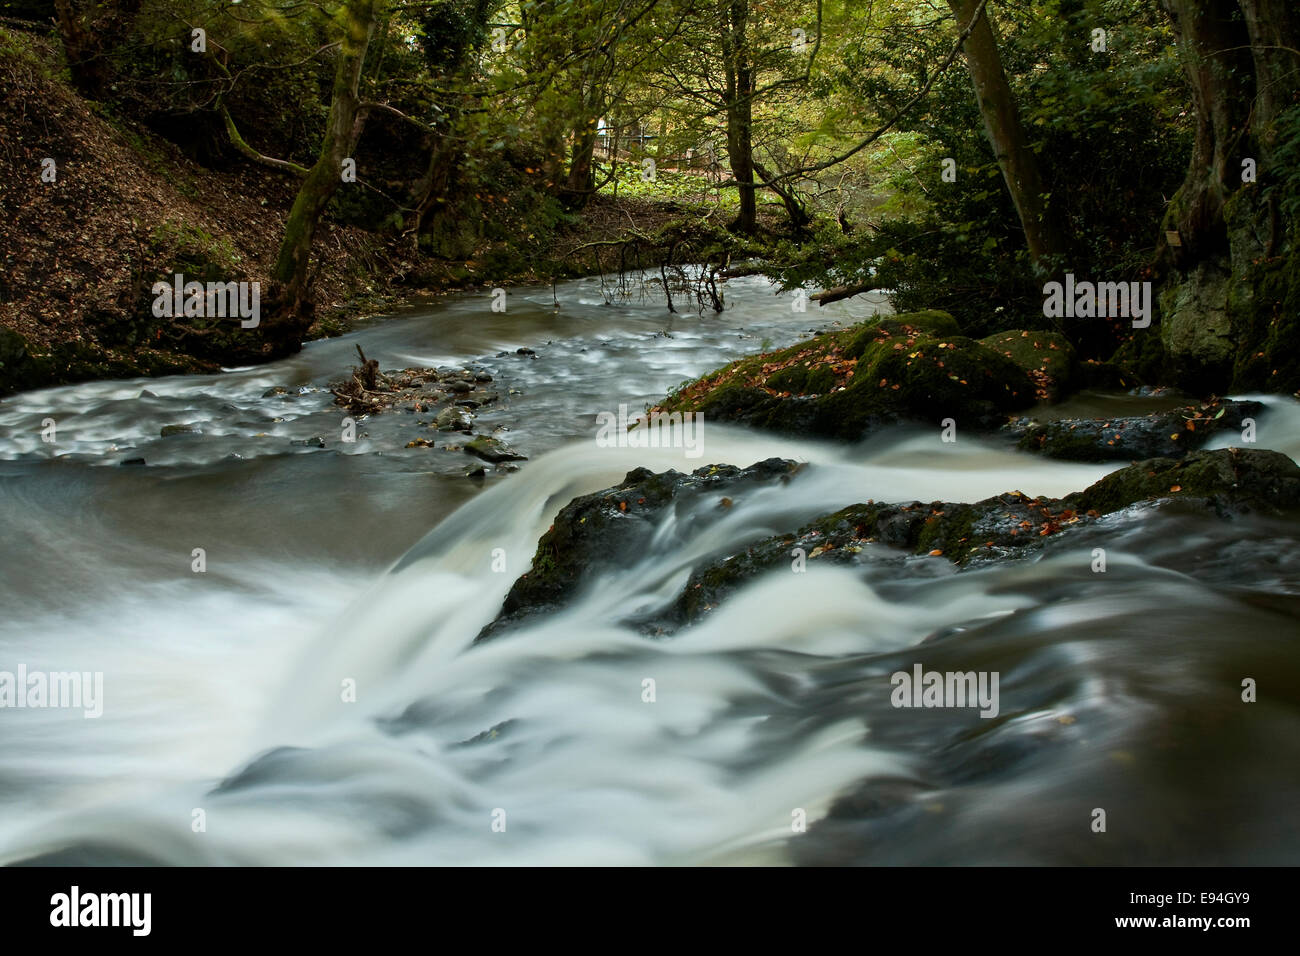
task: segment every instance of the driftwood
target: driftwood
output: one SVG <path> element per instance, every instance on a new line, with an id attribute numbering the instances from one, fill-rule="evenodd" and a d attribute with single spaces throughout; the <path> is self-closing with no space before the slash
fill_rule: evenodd
<path id="1" fill-rule="evenodd" d="M 717 275 L 723 279 L 729 279 L 753 276 L 762 274 L 762 267 L 755 265 L 741 265 L 720 270 Z"/>
<path id="2" fill-rule="evenodd" d="M 880 283 L 872 282 L 837 287 L 814 294 L 810 298 L 818 302 L 819 306 L 849 298 L 864 293 L 881 289 Z"/>
<path id="3" fill-rule="evenodd" d="M 346 382 L 330 388 L 330 392 L 335 395 L 337 402 L 355 414 L 377 412 L 391 405 L 393 385 L 379 370 L 378 360 L 367 359 L 358 343 L 356 349 L 362 365 L 353 368 L 351 378 Z"/>

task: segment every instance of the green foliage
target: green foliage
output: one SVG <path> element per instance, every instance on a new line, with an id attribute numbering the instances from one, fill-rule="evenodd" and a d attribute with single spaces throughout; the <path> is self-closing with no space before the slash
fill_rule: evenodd
<path id="1" fill-rule="evenodd" d="M 1022 0 L 996 6 L 1001 54 L 1049 191 L 1048 207 L 1063 223 L 1072 247 L 1068 270 L 1103 280 L 1136 280 L 1151 257 L 1165 203 L 1181 181 L 1190 139 L 1179 69 L 1162 13 L 1140 0 Z M 849 209 L 848 222 L 859 227 L 852 236 L 837 237 L 825 228 L 812 240 L 817 250 L 783 260 L 775 273 L 788 284 L 849 284 L 870 280 L 891 291 L 896 309 L 939 308 L 952 311 L 974 336 L 1009 328 L 1048 328 L 1041 312 L 1041 279 L 1032 274 L 1018 217 L 986 137 L 969 78 L 959 62 L 935 81 L 924 107 L 904 116 L 899 126 L 906 136 L 888 137 L 860 163 L 875 183 L 867 200 Z M 866 32 L 848 43 L 825 88 L 831 100 L 856 104 L 850 108 L 869 128 L 873 116 L 888 115 L 919 92 L 951 45 L 954 27 L 947 16 L 940 31 L 920 28 L 925 15 L 919 7 L 882 19 L 878 33 Z M 1065 328 L 1087 355 L 1106 355 L 1115 348 L 1104 323 L 1084 322 Z M 1110 53 L 1094 53 L 1089 46 L 1091 26 L 1108 24 Z M 944 182 L 940 174 L 945 159 L 956 161 L 956 182 Z"/>

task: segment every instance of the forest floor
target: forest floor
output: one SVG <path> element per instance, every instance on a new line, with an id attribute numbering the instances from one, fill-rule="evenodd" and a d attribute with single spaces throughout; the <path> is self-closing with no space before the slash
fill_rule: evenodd
<path id="1" fill-rule="evenodd" d="M 219 363 L 192 353 L 184 340 L 171 341 L 156 325 L 140 333 L 136 317 L 149 311 L 153 282 L 179 272 L 200 280 L 217 278 L 267 282 L 297 188 L 297 179 L 244 160 L 220 170 L 197 165 L 174 144 L 141 125 L 121 120 L 99 104 L 82 99 L 64 80 L 58 46 L 41 38 L 0 28 L 0 219 L 0 393 L 94 378 L 218 370 Z M 316 311 L 309 339 L 343 333 L 353 318 L 390 310 L 407 300 L 453 290 L 611 271 L 640 264 L 658 266 L 648 241 L 686 219 L 720 231 L 722 211 L 599 195 L 555 236 L 545 259 L 520 254 L 514 275 L 480 269 L 474 259 L 451 261 L 421 253 L 410 236 L 374 232 L 324 218 L 314 244 L 313 283 Z"/>

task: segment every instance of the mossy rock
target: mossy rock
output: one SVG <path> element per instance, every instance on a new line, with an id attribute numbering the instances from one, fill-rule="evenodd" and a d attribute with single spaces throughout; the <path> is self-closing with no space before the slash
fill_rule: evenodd
<path id="1" fill-rule="evenodd" d="M 1092 509 L 1105 514 L 1148 499 L 1173 497 L 1209 499 L 1218 513 L 1242 510 L 1279 514 L 1300 509 L 1300 466 L 1287 456 L 1271 450 L 1230 448 L 1195 452 L 1180 460 L 1161 458 L 1140 462 L 1110 474 L 1083 491 L 1067 498 L 1076 509 Z"/>
<path id="2" fill-rule="evenodd" d="M 1138 383 L 1148 385 L 1159 385 L 1172 379 L 1173 375 L 1164 346 L 1159 334 L 1153 329 L 1133 330 L 1131 337 L 1120 346 L 1111 357 L 1109 364 L 1116 366 Z"/>
<path id="3" fill-rule="evenodd" d="M 907 334 L 913 330 L 937 336 L 949 336 L 962 334 L 962 330 L 956 319 L 949 313 L 939 310 L 927 310 L 884 317 L 878 320 L 875 327 L 891 334 Z"/>
<path id="4" fill-rule="evenodd" d="M 1284 257 L 1262 261 L 1250 269 L 1240 282 L 1251 287 L 1253 292 L 1237 317 L 1238 346 L 1233 365 L 1232 390 L 1236 392 L 1262 391 L 1300 394 L 1300 249 Z"/>
<path id="5" fill-rule="evenodd" d="M 1065 336 L 1056 332 L 1024 330 L 1010 330 L 982 338 L 979 342 L 992 350 L 1009 358 L 1023 369 L 1034 379 L 1039 398 L 1055 402 L 1077 385 L 1077 358 L 1074 348 Z"/>
<path id="6" fill-rule="evenodd" d="M 529 571 L 514 582 L 496 619 L 476 637 L 476 642 L 487 640 L 535 613 L 565 605 L 575 597 L 601 563 L 621 564 L 643 559 L 669 510 L 680 514 L 692 508 L 695 516 L 686 525 L 696 532 L 727 515 L 733 498 L 760 487 L 790 480 L 801 468 L 795 461 L 772 458 L 743 469 L 728 465 L 708 465 L 686 474 L 671 470 L 657 474 L 645 468 L 634 469 L 616 486 L 574 499 L 560 511 L 551 527 L 541 536 Z M 718 506 L 694 507 L 702 498 L 707 500 L 717 496 Z"/>
<path id="7" fill-rule="evenodd" d="M 779 432 L 855 440 L 881 426 L 919 419 L 935 424 L 950 416 L 962 427 L 985 429 L 1003 425 L 1009 412 L 1035 403 L 1035 387 L 1027 372 L 1012 359 L 962 335 L 926 332 L 926 328 L 951 328 L 956 325 L 946 313 L 926 312 L 891 317 L 888 324 L 871 322 L 824 334 L 787 348 L 741 359 L 682 388 L 656 407 L 662 411 L 702 412 L 710 420 L 730 421 Z"/>
<path id="8" fill-rule="evenodd" d="M 1117 510 L 1159 499 L 1183 499 L 1183 507 L 1193 506 L 1219 518 L 1242 510 L 1276 514 L 1300 511 L 1300 467 L 1287 456 L 1269 450 L 1222 450 L 1194 452 L 1183 460 L 1152 459 L 1115 471 L 1083 491 L 1059 499 L 1033 498 L 1015 490 L 974 503 L 945 502 L 894 504 L 870 502 L 853 505 L 817 519 L 795 531 L 774 535 L 737 552 L 698 565 L 669 611 L 647 625 L 663 633 L 697 621 L 744 584 L 766 572 L 789 567 L 793 554 L 802 554 L 807 564 L 858 564 L 867 548 L 881 545 L 899 551 L 900 561 L 925 556 L 944 559 L 961 569 L 1039 553 L 1044 546 Z"/>
<path id="9" fill-rule="evenodd" d="M 493 464 L 505 462 L 526 460 L 527 456 L 520 453 L 506 443 L 490 436 L 478 435 L 463 446 L 464 451 Z M 465 414 L 465 421 L 467 425 L 469 416 Z"/>
<path id="10" fill-rule="evenodd" d="M 33 352 L 21 336 L 9 330 L 0 329 L 0 395 L 19 391 L 94 380 L 178 374 L 210 373 L 219 371 L 220 366 L 190 356 L 144 348 L 122 353 L 93 342 L 77 341 L 57 343 L 44 353 Z"/>
<path id="11" fill-rule="evenodd" d="M 1214 435 L 1225 430 L 1241 433 L 1246 420 L 1262 414 L 1265 406 L 1255 401 L 1217 400 L 1142 416 L 1114 417 L 1103 419 L 1060 419 L 1043 423 L 1021 418 L 1008 424 L 1003 432 L 1016 438 L 1019 450 L 1039 453 L 1055 459 L 1092 462 L 1113 460 L 1124 461 L 1180 457 L 1202 446 Z"/>

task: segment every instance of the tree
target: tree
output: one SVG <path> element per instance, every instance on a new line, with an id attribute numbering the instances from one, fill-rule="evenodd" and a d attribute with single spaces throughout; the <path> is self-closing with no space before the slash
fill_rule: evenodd
<path id="1" fill-rule="evenodd" d="M 73 84 L 87 99 L 104 100 L 109 93 L 114 73 L 112 55 L 120 47 L 131 30 L 140 11 L 142 0 L 54 0 L 57 20 Z"/>
<path id="2" fill-rule="evenodd" d="M 970 29 L 963 46 L 970 75 L 987 135 L 1020 219 L 1032 263 L 1039 272 L 1053 271 L 1062 265 L 1066 251 L 1064 233 L 1049 211 L 1044 197 L 1046 192 L 1037 160 L 1028 142 L 1013 92 L 1005 74 L 987 11 L 987 0 L 948 0 L 959 29 Z"/>
<path id="3" fill-rule="evenodd" d="M 760 188 L 772 189 L 786 206 L 796 227 L 805 226 L 807 218 L 793 190 L 793 184 L 760 170 L 761 162 L 756 163 L 758 112 L 779 93 L 806 85 L 821 40 L 821 4 L 795 4 L 781 11 L 746 0 L 680 0 L 675 4 L 666 4 L 665 17 L 675 24 L 676 36 L 662 47 L 656 71 L 667 96 L 688 125 L 721 125 L 727 145 L 727 162 L 732 176 L 728 185 L 737 189 L 739 209 L 731 228 L 741 234 L 753 233 L 757 224 L 757 198 Z"/>
<path id="4" fill-rule="evenodd" d="M 360 136 L 365 116 L 359 94 L 360 78 L 381 0 L 346 0 L 339 12 L 343 33 L 338 52 L 329 115 L 318 158 L 303 180 L 287 220 L 284 237 L 272 272 L 272 280 L 277 283 L 276 310 L 267 333 L 277 340 L 272 346 L 294 346 L 297 337 L 309 322 L 311 309 L 308 294 L 310 256 L 315 232 L 321 215 L 341 182 L 344 160 L 349 157 Z"/>
<path id="5" fill-rule="evenodd" d="M 1174 29 L 1196 116 L 1196 135 L 1185 180 L 1169 206 L 1156 255 L 1161 277 L 1161 338 L 1179 379 L 1193 389 L 1260 388 L 1289 391 L 1300 387 L 1300 371 L 1293 347 L 1278 347 L 1294 339 L 1296 306 L 1300 304 L 1300 276 L 1296 275 L 1297 205 L 1296 162 L 1300 131 L 1300 11 L 1291 0 L 1161 0 Z"/>

